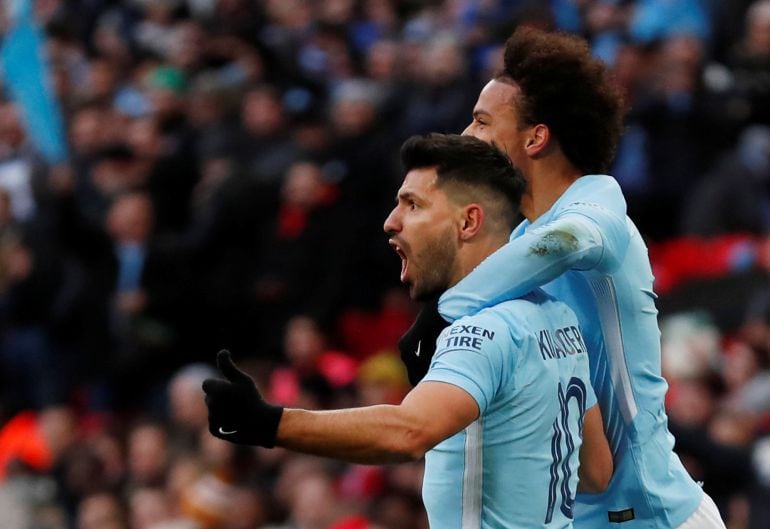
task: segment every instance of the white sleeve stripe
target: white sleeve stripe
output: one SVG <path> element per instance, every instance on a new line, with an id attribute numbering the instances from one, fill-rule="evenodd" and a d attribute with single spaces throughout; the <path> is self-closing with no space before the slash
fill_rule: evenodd
<path id="1" fill-rule="evenodd" d="M 466 428 L 465 433 L 464 463 L 462 497 L 462 529 L 480 529 L 481 525 L 482 492 L 483 480 L 483 420 L 481 417 Z"/>
<path id="2" fill-rule="evenodd" d="M 595 297 L 610 370 L 610 374 L 617 401 L 626 424 L 630 424 L 638 412 L 626 362 L 615 288 L 610 276 L 589 282 Z"/>

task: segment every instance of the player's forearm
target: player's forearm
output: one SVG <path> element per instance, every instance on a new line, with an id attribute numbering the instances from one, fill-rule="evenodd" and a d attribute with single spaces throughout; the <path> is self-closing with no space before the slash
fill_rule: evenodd
<path id="1" fill-rule="evenodd" d="M 408 416 L 399 406 L 380 405 L 371 407 L 324 411 L 312 411 L 297 409 L 285 409 L 279 425 L 276 445 L 295 451 L 358 463 L 373 464 L 405 462 L 420 459 L 429 448 L 417 420 Z"/>
<path id="2" fill-rule="evenodd" d="M 602 256 L 602 238 L 596 227 L 584 218 L 574 215 L 569 218 L 558 220 L 531 231 L 511 241 L 487 258 L 470 274 L 442 295 L 439 302 L 439 313 L 450 322 L 505 300 L 521 296 L 549 282 L 571 269 L 588 269 L 595 265 Z"/>
<path id="3" fill-rule="evenodd" d="M 598 405 L 594 405 L 585 412 L 583 430 L 583 442 L 581 446 L 579 456 L 580 458 L 578 492 L 602 493 L 608 486 L 614 469 L 612 456 L 609 445 L 604 432 L 603 422 Z"/>

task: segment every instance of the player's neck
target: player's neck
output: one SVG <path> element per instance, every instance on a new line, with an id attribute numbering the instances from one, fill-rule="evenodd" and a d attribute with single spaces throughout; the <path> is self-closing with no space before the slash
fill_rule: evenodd
<path id="1" fill-rule="evenodd" d="M 458 253 L 455 270 L 450 287 L 453 286 L 470 273 L 485 259 L 508 242 L 508 234 L 501 234 L 496 236 L 486 235 L 488 236 L 475 238 L 471 241 L 464 243 Z"/>
<path id="2" fill-rule="evenodd" d="M 533 222 L 552 207 L 553 205 L 576 179 L 582 176 L 582 172 L 577 169 L 563 156 L 551 156 L 533 162 L 529 174 L 525 175 L 527 182 L 527 187 L 521 202 L 521 212 L 529 221 Z"/>

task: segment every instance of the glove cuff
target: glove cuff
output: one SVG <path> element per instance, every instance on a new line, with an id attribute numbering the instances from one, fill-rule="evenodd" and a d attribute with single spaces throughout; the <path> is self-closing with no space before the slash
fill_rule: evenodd
<path id="1" fill-rule="evenodd" d="M 267 448 L 274 448 L 276 439 L 278 427 L 283 413 L 284 408 L 280 406 L 264 403 L 261 412 L 262 416 L 260 424 L 260 430 L 261 434 L 257 444 Z"/>

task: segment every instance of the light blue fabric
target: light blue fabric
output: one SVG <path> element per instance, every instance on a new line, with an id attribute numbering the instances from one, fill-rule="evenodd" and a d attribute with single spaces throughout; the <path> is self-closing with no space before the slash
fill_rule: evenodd
<path id="1" fill-rule="evenodd" d="M 602 410 L 606 432 L 613 454 L 615 469 L 608 491 L 600 495 L 578 495 L 575 507 L 575 528 L 607 527 L 608 512 L 633 509 L 635 520 L 622 523 L 624 529 L 677 527 L 696 509 L 702 497 L 702 490 L 690 477 L 673 451 L 674 440 L 668 431 L 664 402 L 667 384 L 661 375 L 661 350 L 652 274 L 646 247 L 638 231 L 626 214 L 626 204 L 617 182 L 607 175 L 587 175 L 574 182 L 552 207 L 532 224 L 526 221 L 515 229 L 509 242 L 441 297 L 439 312 L 450 321 L 505 299 L 518 297 L 538 286 L 575 310 L 588 345 L 592 383 Z"/>
<path id="2" fill-rule="evenodd" d="M 146 256 L 146 250 L 141 244 L 135 243 L 124 243 L 116 246 L 115 250 L 118 260 L 118 272 L 116 289 L 120 292 L 134 291 L 140 288 L 141 284 L 141 279 Z"/>
<path id="3" fill-rule="evenodd" d="M 679 35 L 691 35 L 705 41 L 711 37 L 711 25 L 708 17 L 709 11 L 701 0 L 637 0 L 629 26 L 629 33 L 636 41 L 647 42 Z"/>
<path id="4" fill-rule="evenodd" d="M 456 385 L 470 394 L 478 404 L 481 415 L 472 425 L 438 445 L 426 455 L 423 497 L 431 527 L 446 529 L 497 529 L 541 527 L 570 528 L 577 480 L 578 454 L 581 442 L 583 412 L 597 402 L 590 385 L 586 347 L 573 311 L 539 289 L 521 299 L 506 302 L 469 317 L 460 319 L 443 331 L 437 342 L 437 350 L 428 373 L 421 383 L 440 382 Z"/>
<path id="5" fill-rule="evenodd" d="M 57 163 L 66 159 L 67 155 L 66 141 L 61 113 L 48 78 L 48 73 L 43 54 L 44 41 L 42 35 L 33 18 L 30 0 L 19 0 L 9 3 L 10 12 L 14 15 L 12 24 L 5 36 L 0 51 L 0 61 L 2 65 L 3 81 L 12 97 L 22 109 L 22 117 L 31 140 L 50 163 Z"/>

